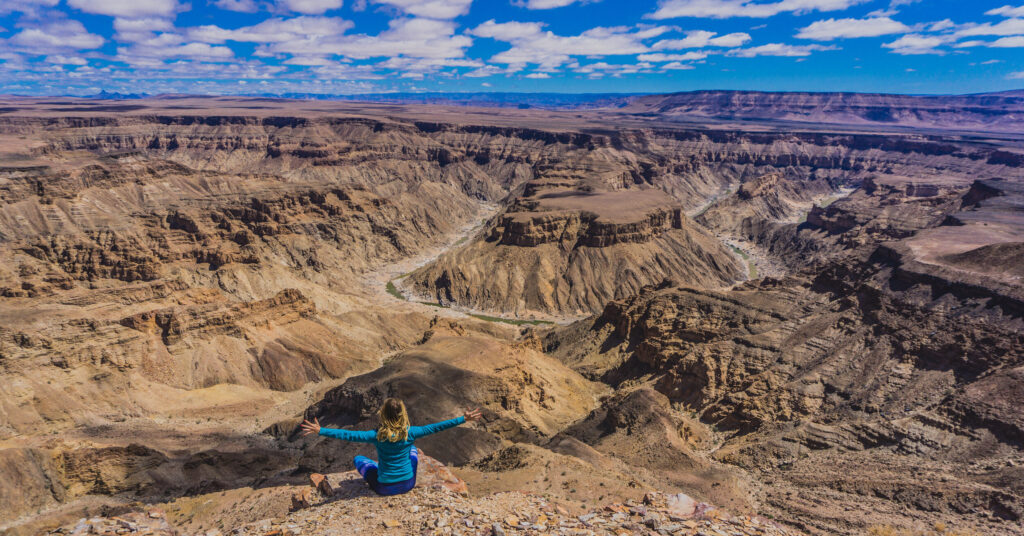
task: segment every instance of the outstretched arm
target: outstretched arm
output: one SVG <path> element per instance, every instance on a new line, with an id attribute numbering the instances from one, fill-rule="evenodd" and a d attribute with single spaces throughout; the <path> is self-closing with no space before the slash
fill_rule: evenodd
<path id="1" fill-rule="evenodd" d="M 473 421 L 479 419 L 482 415 L 479 409 L 468 410 L 463 416 L 452 419 L 423 426 L 412 426 L 409 430 L 409 439 L 413 440 L 454 427 L 469 421 Z"/>
<path id="2" fill-rule="evenodd" d="M 326 428 L 320 426 L 317 417 L 311 422 L 305 419 L 302 424 L 303 436 L 315 434 L 353 442 L 372 443 L 375 439 L 376 435 L 375 431 L 356 431 L 340 429 Z"/>

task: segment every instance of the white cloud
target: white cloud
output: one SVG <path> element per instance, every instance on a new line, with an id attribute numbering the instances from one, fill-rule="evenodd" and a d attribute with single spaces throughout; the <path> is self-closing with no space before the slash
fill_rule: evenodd
<path id="1" fill-rule="evenodd" d="M 1024 36 L 1013 36 L 1011 37 L 1004 37 L 996 40 L 988 45 L 989 47 L 1000 48 L 1019 48 L 1024 47 Z"/>
<path id="2" fill-rule="evenodd" d="M 319 15 L 329 10 L 337 9 L 341 8 L 343 4 L 343 0 L 283 0 L 282 5 L 290 11 L 311 15 Z"/>
<path id="3" fill-rule="evenodd" d="M 749 34 L 741 32 L 727 34 L 712 39 L 708 42 L 708 46 L 723 47 L 735 47 L 744 45 L 751 40 L 751 36 Z"/>
<path id="4" fill-rule="evenodd" d="M 798 57 L 809 56 L 812 52 L 817 51 L 836 50 L 838 47 L 812 44 L 813 45 L 792 45 L 781 43 L 772 43 L 764 45 L 741 49 L 734 49 L 727 52 L 727 56 L 742 57 L 773 56 L 788 57 Z"/>
<path id="5" fill-rule="evenodd" d="M 492 84 L 491 84 L 487 82 L 484 82 L 480 84 L 482 85 L 480 86 L 485 87 L 492 87 Z"/>
<path id="6" fill-rule="evenodd" d="M 461 58 L 473 39 L 464 35 L 454 35 L 455 24 L 450 21 L 416 18 L 401 18 L 389 20 L 389 29 L 377 35 L 341 35 L 333 34 L 317 35 L 313 34 L 292 36 L 266 46 L 266 52 L 299 55 L 314 51 L 319 54 L 334 54 L 356 59 L 401 56 L 416 58 Z"/>
<path id="7" fill-rule="evenodd" d="M 949 41 L 945 38 L 940 36 L 928 36 L 917 34 L 909 34 L 903 36 L 896 40 L 882 45 L 885 48 L 891 49 L 893 53 L 904 55 L 940 54 L 945 54 L 945 52 L 935 48 Z"/>
<path id="8" fill-rule="evenodd" d="M 693 61 L 705 59 L 708 55 L 708 53 L 703 51 L 693 51 L 682 54 L 666 54 L 662 53 L 642 54 L 638 55 L 637 59 L 641 61 L 656 62 L 668 62 Z"/>
<path id="9" fill-rule="evenodd" d="M 145 19 L 137 20 L 115 19 L 115 28 L 119 32 L 115 35 L 120 40 L 131 44 L 118 47 L 116 60 L 126 63 L 137 69 L 142 68 L 163 69 L 168 67 L 167 60 L 175 59 L 182 60 L 220 62 L 232 61 L 239 63 L 231 49 L 225 46 L 214 46 L 209 43 L 189 38 L 177 32 L 168 21 L 161 19 Z M 202 64 L 196 63 L 189 63 L 194 67 Z"/>
<path id="10" fill-rule="evenodd" d="M 88 61 L 84 58 L 77 56 L 50 55 L 46 57 L 45 61 L 52 64 L 65 65 L 72 65 L 83 66 L 88 64 Z"/>
<path id="11" fill-rule="evenodd" d="M 258 11 L 259 7 L 254 0 L 217 0 L 214 5 L 223 10 L 248 13 L 254 13 Z"/>
<path id="12" fill-rule="evenodd" d="M 525 75 L 525 78 L 534 79 L 548 79 L 552 77 L 547 73 L 539 72 L 535 72 Z"/>
<path id="13" fill-rule="evenodd" d="M 176 0 L 68 0 L 69 6 L 88 13 L 130 18 L 152 16 L 170 17 L 185 7 Z"/>
<path id="14" fill-rule="evenodd" d="M 677 61 L 660 66 L 662 69 L 677 70 L 691 70 L 695 68 L 692 64 L 683 64 Z"/>
<path id="15" fill-rule="evenodd" d="M 34 13 L 40 8 L 47 8 L 56 6 L 60 0 L 3 0 L 0 4 L 0 14 L 15 12 Z"/>
<path id="16" fill-rule="evenodd" d="M 176 58 L 203 61 L 223 62 L 234 58 L 234 54 L 229 48 L 222 46 L 214 46 L 204 43 L 193 42 L 169 46 L 145 44 L 136 44 L 129 47 L 119 47 L 117 59 L 131 65 L 150 66 L 162 65 L 164 60 Z"/>
<path id="17" fill-rule="evenodd" d="M 484 66 L 464 74 L 462 76 L 474 78 L 481 77 L 487 77 L 507 71 L 500 67 L 492 65 L 486 65 Z"/>
<path id="18" fill-rule="evenodd" d="M 471 34 L 480 37 L 491 38 L 502 41 L 510 42 L 514 40 L 526 39 L 534 37 L 540 34 L 542 30 L 542 24 L 535 22 L 523 23 L 525 22 L 513 22 L 497 23 L 492 19 L 483 23 L 470 31 Z"/>
<path id="19" fill-rule="evenodd" d="M 578 65 L 573 68 L 574 72 L 593 75 L 596 74 L 610 74 L 616 77 L 626 74 L 645 73 L 653 72 L 651 63 L 643 62 L 635 64 L 610 64 L 604 61 L 583 65 Z"/>
<path id="20" fill-rule="evenodd" d="M 831 11 L 844 10 L 854 5 L 865 2 L 867 0 L 782 0 L 775 2 L 763 3 L 744 0 L 662 0 L 657 10 L 647 17 L 657 19 L 664 19 L 685 17 L 716 18 L 746 17 L 755 18 L 766 18 L 785 12 L 805 13 L 816 11 Z"/>
<path id="21" fill-rule="evenodd" d="M 1003 36 L 1024 34 L 1024 18 L 1010 18 L 1002 21 L 996 24 L 984 23 L 986 24 L 972 25 L 955 33 L 960 36 L 977 36 L 988 35 Z"/>
<path id="22" fill-rule="evenodd" d="M 219 44 L 229 40 L 241 42 L 274 43 L 339 36 L 354 26 L 352 22 L 336 17 L 300 16 L 288 19 L 280 18 L 271 18 L 254 25 L 231 30 L 209 25 L 190 28 L 187 33 L 188 39 L 215 44 Z"/>
<path id="23" fill-rule="evenodd" d="M 550 9 L 568 6 L 575 2 L 577 0 L 528 0 L 524 7 L 535 10 L 542 9 Z"/>
<path id="24" fill-rule="evenodd" d="M 1007 75 L 1007 78 L 1016 80 L 1017 79 L 1024 79 L 1024 71 L 1020 71 L 1018 72 L 1014 72 Z"/>
<path id="25" fill-rule="evenodd" d="M 744 45 L 751 40 L 751 35 L 742 32 L 732 33 L 716 37 L 717 33 L 701 30 L 686 32 L 686 37 L 682 39 L 674 39 L 658 41 L 651 48 L 655 50 L 677 50 L 691 48 L 701 48 L 709 46 L 718 47 L 726 47 L 730 48 Z"/>
<path id="26" fill-rule="evenodd" d="M 474 68 L 479 68 L 484 66 L 483 62 L 473 59 L 445 58 L 419 58 L 393 57 L 376 64 L 376 68 L 397 72 L 402 74 L 409 73 L 418 73 L 425 74 L 432 73 L 447 68 L 461 68 L 465 67 Z"/>
<path id="27" fill-rule="evenodd" d="M 911 28 L 904 24 L 887 17 L 875 17 L 877 18 L 857 19 L 850 18 L 838 19 L 831 18 L 817 21 L 801 29 L 795 36 L 799 38 L 821 41 L 829 41 L 837 39 L 848 38 L 874 37 L 899 33 L 911 32 Z"/>
<path id="28" fill-rule="evenodd" d="M 373 0 L 374 3 L 389 5 L 398 8 L 407 13 L 418 16 L 439 19 L 451 19 L 468 13 L 472 0 Z"/>
<path id="29" fill-rule="evenodd" d="M 638 25 L 636 31 L 632 34 L 638 39 L 646 39 L 656 37 L 669 32 L 678 30 L 678 28 L 671 26 L 656 26 Z M 627 29 L 624 27 L 619 27 L 622 29 Z M 732 35 L 740 35 L 738 34 L 729 34 Z"/>
<path id="30" fill-rule="evenodd" d="M 293 56 L 286 63 L 296 65 L 324 65 L 326 56 L 338 55 L 353 59 L 388 57 L 393 64 L 383 66 L 390 68 L 423 71 L 447 67 L 479 67 L 484 64 L 477 60 L 452 60 L 464 57 L 464 52 L 472 43 L 472 38 L 462 35 L 455 35 L 455 24 L 451 21 L 421 18 L 401 18 L 389 20 L 389 28 L 377 35 L 346 34 L 355 24 L 339 17 L 301 16 L 292 18 L 271 18 L 253 26 L 231 29 L 210 25 L 191 28 L 186 34 L 189 40 L 219 45 L 228 41 L 260 43 L 253 55 L 265 57 Z"/>
<path id="31" fill-rule="evenodd" d="M 1003 37 L 994 41 L 972 40 L 965 41 L 955 44 L 953 48 L 970 48 L 979 47 L 1002 48 L 1019 48 L 1024 47 L 1024 35 Z M 997 60 L 989 60 L 992 61 L 999 61 Z"/>
<path id="32" fill-rule="evenodd" d="M 336 63 L 322 56 L 296 56 L 284 61 L 283 63 L 289 65 L 312 66 L 324 66 Z"/>
<path id="33" fill-rule="evenodd" d="M 65 20 L 37 26 L 25 27 L 18 33 L 8 39 L 7 43 L 22 51 L 33 53 L 44 53 L 61 51 L 94 49 L 102 46 L 105 41 L 101 36 L 89 33 L 81 23 L 75 20 Z"/>
<path id="34" fill-rule="evenodd" d="M 986 11 L 985 14 L 994 16 L 999 15 L 1010 17 L 1024 17 L 1024 5 L 1016 7 L 1005 5 L 1004 6 Z"/>
<path id="35" fill-rule="evenodd" d="M 344 63 L 335 62 L 328 65 L 313 68 L 314 80 L 348 79 L 346 80 L 357 79 L 367 80 L 370 79 L 383 79 L 383 76 L 375 72 L 373 67 L 368 65 L 351 65 Z"/>
<path id="36" fill-rule="evenodd" d="M 126 42 L 138 42 L 152 39 L 157 31 L 164 32 L 171 32 L 175 30 L 172 22 L 168 19 L 156 18 L 141 18 L 135 19 L 115 18 L 113 26 L 116 31 L 114 38 L 119 41 Z"/>
<path id="37" fill-rule="evenodd" d="M 518 22 L 500 23 L 490 20 L 473 29 L 468 33 L 480 37 L 491 38 L 510 43 L 513 47 L 494 56 L 488 61 L 509 65 L 513 69 L 520 70 L 525 64 L 537 64 L 544 68 L 553 68 L 567 63 L 572 56 L 599 57 L 613 55 L 628 55 L 648 52 L 649 48 L 641 40 L 658 35 L 668 30 L 664 27 L 642 28 L 635 31 L 625 27 L 596 27 L 574 36 L 559 36 L 550 31 L 544 31 L 539 23 L 524 23 Z"/>
<path id="38" fill-rule="evenodd" d="M 928 31 L 933 32 L 937 32 L 954 28 L 957 25 L 949 19 L 946 19 L 932 23 L 928 27 Z"/>
<path id="39" fill-rule="evenodd" d="M 990 59 L 992 60 L 987 60 L 980 63 L 983 65 L 988 65 L 1000 63 L 1002 62 L 1002 60 L 994 59 Z"/>
<path id="40" fill-rule="evenodd" d="M 568 6 L 578 1 L 586 1 L 584 0 L 529 0 L 524 3 L 526 4 L 518 3 L 524 7 L 533 10 L 551 9 Z"/>

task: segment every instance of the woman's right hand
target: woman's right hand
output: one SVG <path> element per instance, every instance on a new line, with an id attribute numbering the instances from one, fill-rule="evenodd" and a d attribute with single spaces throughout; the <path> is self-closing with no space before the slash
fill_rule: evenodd
<path id="1" fill-rule="evenodd" d="M 469 422 L 477 420 L 482 417 L 482 413 L 478 407 L 474 409 L 468 410 L 463 415 L 466 421 Z"/>
<path id="2" fill-rule="evenodd" d="M 313 421 L 306 420 L 305 419 L 301 425 L 303 432 L 302 436 L 312 435 L 319 435 L 321 428 L 318 418 L 315 417 Z"/>

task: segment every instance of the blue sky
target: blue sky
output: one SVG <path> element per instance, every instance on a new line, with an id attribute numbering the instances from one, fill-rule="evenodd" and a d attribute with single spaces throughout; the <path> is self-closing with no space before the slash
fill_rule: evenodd
<path id="1" fill-rule="evenodd" d="M 101 91 L 215 94 L 388 92 L 392 91 L 661 92 L 713 89 L 927 93 L 965 93 L 1024 88 L 1024 4 L 999 1 L 919 0 L 191 0 L 0 0 L 0 94 L 89 94 Z"/>

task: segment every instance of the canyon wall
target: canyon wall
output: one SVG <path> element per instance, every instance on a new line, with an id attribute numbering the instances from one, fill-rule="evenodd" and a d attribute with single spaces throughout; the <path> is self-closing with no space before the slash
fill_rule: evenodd
<path id="1" fill-rule="evenodd" d="M 417 401 L 416 420 L 475 404 L 485 406 L 486 422 L 458 432 L 462 451 L 442 440 L 426 445 L 481 490 L 496 491 L 504 485 L 600 500 L 605 493 L 640 498 L 643 489 L 687 490 L 739 512 L 784 511 L 808 530 L 855 532 L 859 513 L 837 513 L 834 492 L 856 495 L 889 520 L 906 520 L 902 506 L 930 520 L 966 519 L 984 529 L 1020 515 L 1013 466 L 995 466 L 1016 456 L 1019 316 L 1013 257 L 1019 254 L 1016 189 L 1024 161 L 1014 147 L 933 136 L 758 132 L 670 126 L 618 127 L 596 117 L 481 120 L 408 111 L 311 113 L 308 102 L 281 107 L 241 99 L 246 108 L 203 110 L 195 102 L 170 100 L 123 112 L 31 110 L 0 116 L 0 480 L 23 491 L 0 502 L 0 529 L 24 533 L 133 501 L 168 502 L 295 477 L 296 471 L 346 466 L 355 450 L 293 435 L 299 416 L 322 415 L 341 425 L 364 426 L 380 397 L 393 394 Z M 924 467 L 939 500 L 901 479 L 830 477 L 813 484 L 814 471 L 856 462 L 875 469 Z M 740 236 L 794 273 L 750 282 L 742 260 L 720 241 L 725 234 Z M 572 326 L 525 328 L 460 316 L 458 307 L 503 314 L 593 317 Z M 413 271 L 397 285 L 455 308 L 443 309 L 394 298 L 383 291 L 398 266 Z M 841 187 L 853 192 L 827 206 L 803 207 Z M 953 458 L 968 453 L 996 469 L 963 467 Z M 548 466 L 567 468 L 543 481 L 532 476 Z M 716 194 L 723 204 L 694 215 Z M 480 229 L 457 244 L 458 234 L 476 225 Z M 451 388 L 435 389 L 433 378 L 445 378 Z M 784 493 L 812 493 L 804 503 Z"/>

